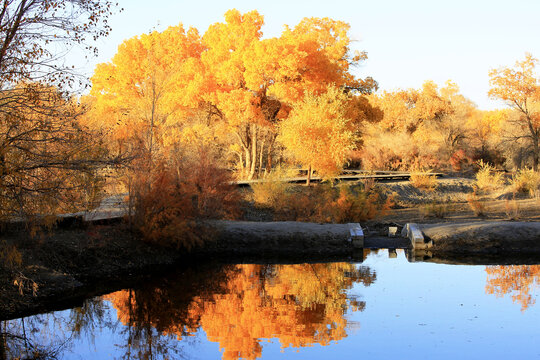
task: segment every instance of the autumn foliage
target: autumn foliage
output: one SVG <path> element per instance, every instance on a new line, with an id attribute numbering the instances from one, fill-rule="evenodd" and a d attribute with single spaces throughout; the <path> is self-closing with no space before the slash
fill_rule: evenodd
<path id="1" fill-rule="evenodd" d="M 530 54 L 526 54 L 525 59 L 521 61 L 516 62 L 513 68 L 506 67 L 490 71 L 490 80 L 491 88 L 489 92 L 491 97 L 505 101 L 512 108 L 516 111 L 516 115 L 512 117 L 511 121 L 517 125 L 520 131 L 511 135 L 515 140 L 526 139 L 528 154 L 532 159 L 532 167 L 534 171 L 538 170 L 539 159 L 540 155 L 540 113 L 539 109 L 540 91 L 540 82 L 538 77 L 535 72 L 535 68 L 538 61 Z"/>
<path id="2" fill-rule="evenodd" d="M 221 283 L 212 286 L 215 292 L 202 292 L 187 299 L 181 281 L 169 284 L 162 288 L 151 289 L 146 295 L 137 291 L 122 291 L 106 296 L 117 310 L 118 317 L 125 325 L 138 326 L 148 321 L 161 333 L 176 336 L 179 340 L 202 328 L 210 341 L 219 343 L 223 359 L 255 359 L 262 356 L 264 340 L 277 338 L 283 348 L 298 348 L 319 344 L 324 346 L 347 337 L 348 322 L 346 315 L 348 311 L 363 311 L 365 303 L 347 295 L 346 290 L 359 282 L 369 287 L 376 279 L 376 275 L 368 268 L 345 263 L 329 263 L 324 264 L 272 265 L 236 265 L 227 269 Z"/>
<path id="3" fill-rule="evenodd" d="M 348 100 L 346 95 L 339 88 L 331 87 L 323 95 L 319 96 L 308 94 L 303 101 L 294 107 L 289 117 L 281 123 L 278 140 L 283 144 L 295 160 L 308 170 L 308 186 L 312 168 L 324 177 L 332 177 L 339 173 L 347 159 L 350 152 L 354 149 L 357 138 L 353 121 L 348 115 L 346 111 Z"/>
<path id="4" fill-rule="evenodd" d="M 521 310 L 524 311 L 534 304 L 535 300 L 531 293 L 540 283 L 540 265 L 512 265 L 510 266 L 494 266 L 486 267 L 487 278 L 487 282 L 485 290 L 487 294 L 493 294 L 500 297 L 511 294 L 512 300 L 521 305 Z"/>
<path id="5" fill-rule="evenodd" d="M 273 211 L 275 220 L 286 221 L 298 221 L 332 223 L 341 223 L 371 220 L 385 215 L 393 204 L 393 198 L 380 195 L 376 188 L 368 188 L 362 185 L 356 186 L 339 185 L 334 187 L 329 184 L 322 184 L 308 188 L 289 185 L 278 182 L 268 182 L 261 185 L 254 186 L 254 198 L 257 206 L 269 208 Z"/>
<path id="6" fill-rule="evenodd" d="M 92 79 L 93 84 L 89 102 L 94 104 L 91 124 L 97 128 L 104 129 L 110 134 L 112 146 L 117 150 L 138 148 L 154 157 L 167 156 L 178 147 L 185 146 L 185 135 L 209 133 L 204 129 L 220 127 L 219 135 L 208 138 L 198 136 L 209 145 L 219 145 L 225 159 L 237 168 L 239 176 L 250 178 L 273 166 L 274 157 L 279 154 L 276 139 L 280 122 L 288 118 L 293 108 L 299 113 L 307 93 L 310 100 L 329 92 L 325 100 L 334 107 L 319 108 L 316 121 L 335 131 L 318 140 L 317 148 L 322 150 L 327 144 L 332 153 L 324 155 L 322 171 L 330 165 L 333 171 L 344 162 L 346 150 L 352 147 L 352 132 L 339 105 L 351 101 L 338 93 L 370 93 L 377 85 L 372 79 L 357 79 L 350 72 L 351 66 L 365 59 L 365 53 L 351 54 L 348 24 L 327 18 L 305 18 L 295 28 L 286 27 L 280 37 L 263 39 L 263 17 L 256 10 L 243 14 L 236 10 L 230 10 L 225 15 L 225 21 L 212 24 L 202 36 L 193 28 L 186 30 L 180 25 L 165 30 L 135 37 L 124 42 L 111 62 L 98 66 Z M 356 111 L 350 111 L 347 120 L 356 113 L 356 120 L 363 121 L 369 113 L 369 103 L 356 101 Z M 315 135 L 305 132 L 303 144 L 312 144 Z M 203 119 L 204 126 L 193 127 L 194 119 Z M 315 106 L 309 99 L 305 106 Z M 364 104 L 367 110 L 363 111 L 360 104 Z"/>
<path id="7" fill-rule="evenodd" d="M 210 231 L 204 220 L 232 218 L 239 214 L 239 205 L 240 196 L 235 187 L 230 184 L 231 178 L 228 171 L 216 165 L 215 161 L 202 150 L 200 155 L 194 159 L 181 161 L 171 164 L 159 163 L 146 173 L 138 173 L 132 193 L 135 209 L 132 221 L 141 232 L 145 240 L 155 243 L 173 247 L 189 249 L 202 245 L 204 241 L 210 238 Z"/>

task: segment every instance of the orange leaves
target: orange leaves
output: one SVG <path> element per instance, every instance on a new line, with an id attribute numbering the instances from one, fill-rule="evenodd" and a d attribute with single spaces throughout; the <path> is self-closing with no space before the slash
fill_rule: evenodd
<path id="1" fill-rule="evenodd" d="M 510 266 L 494 266 L 486 267 L 487 279 L 487 283 L 485 289 L 486 293 L 495 295 L 501 297 L 507 294 L 512 294 L 512 300 L 520 304 L 522 312 L 535 303 L 535 299 L 532 297 L 531 292 L 535 286 L 540 285 L 540 265 L 512 265 Z"/>
<path id="2" fill-rule="evenodd" d="M 223 359 L 254 359 L 262 357 L 264 340 L 277 338 L 283 348 L 292 347 L 298 348 L 319 344 L 324 346 L 344 338 L 348 324 L 346 311 L 361 311 L 365 306 L 364 302 L 348 298 L 346 291 L 359 281 L 367 287 L 376 280 L 376 275 L 366 267 L 358 268 L 350 263 L 327 263 L 322 264 L 274 265 L 235 265 L 226 270 L 223 285 L 218 291 L 193 294 L 191 299 L 183 298 L 190 287 L 182 288 L 182 281 L 168 284 L 163 288 L 154 289 L 147 295 L 135 292 L 132 298 L 127 291 L 118 292 L 107 296 L 117 310 L 119 319 L 126 324 L 138 325 L 138 317 L 156 327 L 159 332 L 176 335 L 179 339 L 186 334 L 190 334 L 200 327 L 206 334 L 208 340 L 219 343 Z M 197 282 L 197 290 L 206 288 Z M 155 306 L 156 301 L 162 301 L 161 306 Z M 145 307 L 145 303 L 139 299 L 153 305 Z M 211 280 L 215 281 L 215 271 Z"/>
<path id="3" fill-rule="evenodd" d="M 254 97 L 250 92 L 240 89 L 236 89 L 229 92 L 222 92 L 217 94 L 219 103 L 220 103 L 223 114 L 227 117 L 229 124 L 236 127 L 241 125 L 253 123 L 264 123 L 265 118 L 258 103 L 259 99 Z"/>
<path id="4" fill-rule="evenodd" d="M 186 107 L 192 107 L 194 102 L 200 101 L 200 89 L 207 85 L 201 77 L 201 67 L 199 59 L 203 49 L 198 33 L 194 28 L 187 31 L 180 25 L 166 29 L 163 33 L 154 32 L 130 39 L 123 43 L 111 63 L 98 65 L 92 80 L 93 84 L 91 95 L 96 98 L 95 116 L 101 116 L 105 122 L 105 127 L 111 130 L 112 137 L 138 143 L 142 140 L 148 151 L 155 143 L 162 144 L 166 142 L 163 137 L 175 135 L 164 129 L 176 123 Z"/>
<path id="5" fill-rule="evenodd" d="M 369 92 L 377 85 L 370 79 L 358 80 L 349 72 L 350 65 L 366 59 L 365 53 L 350 54 L 349 24 L 327 18 L 304 19 L 293 30 L 287 27 L 280 37 L 262 39 L 263 16 L 255 10 L 244 14 L 234 9 L 225 13 L 225 21 L 212 24 L 201 37 L 195 28 L 185 31 L 181 25 L 169 28 L 162 33 L 154 32 L 133 38 L 123 43 L 111 63 L 97 66 L 91 96 L 96 97 L 95 118 L 104 118 L 113 139 L 120 144 L 127 143 L 164 156 L 177 145 L 182 144 L 183 128 L 197 113 L 207 118 L 206 125 L 211 127 L 217 120 L 227 124 L 229 130 L 216 140 L 226 149 L 234 141 L 241 149 L 233 154 L 244 176 L 250 178 L 266 166 L 271 166 L 275 143 L 277 122 L 288 117 L 290 108 L 308 93 L 320 95 L 326 92 L 329 86 L 353 89 Z"/>
<path id="6" fill-rule="evenodd" d="M 489 94 L 492 98 L 504 100 L 513 108 L 517 111 L 520 117 L 516 122 L 521 126 L 521 130 L 527 135 L 522 136 L 518 134 L 514 136 L 516 139 L 523 138 L 528 138 L 531 146 L 533 169 L 537 171 L 538 167 L 540 154 L 540 111 L 539 107 L 540 101 L 540 82 L 538 76 L 535 72 L 535 68 L 538 60 L 533 58 L 531 54 L 526 54 L 525 60 L 516 62 L 514 68 L 507 68 L 495 69 L 489 72 L 491 88 Z"/>
<path id="7" fill-rule="evenodd" d="M 230 184 L 231 179 L 227 170 L 218 167 L 213 159 L 206 153 L 204 149 L 200 149 L 200 153 L 194 159 L 184 160 L 176 166 L 168 166 L 164 164 L 160 164 L 150 171 L 138 173 L 136 188 L 132 195 L 135 199 L 135 221 L 145 240 L 167 246 L 190 249 L 203 243 L 207 236 L 205 227 L 199 221 L 209 219 L 232 218 L 238 214 L 240 196 L 235 187 Z"/>
<path id="8" fill-rule="evenodd" d="M 204 35 L 202 40 L 207 50 L 202 56 L 203 62 L 218 84 L 234 88 L 240 88 L 244 82 L 243 76 L 244 68 L 244 55 L 250 52 L 252 44 L 258 41 L 262 35 L 261 28 L 263 24 L 263 17 L 255 11 L 250 12 L 243 15 L 236 9 L 228 11 L 225 15 L 226 22 L 212 24 Z"/>

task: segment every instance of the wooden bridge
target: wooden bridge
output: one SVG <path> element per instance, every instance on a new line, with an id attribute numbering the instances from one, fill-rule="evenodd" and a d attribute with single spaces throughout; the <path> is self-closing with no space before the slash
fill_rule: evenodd
<path id="1" fill-rule="evenodd" d="M 340 181 L 356 181 L 372 179 L 378 182 L 401 180 L 409 180 L 411 174 L 408 172 L 384 171 L 373 171 L 351 170 L 347 170 L 333 179 Z M 307 183 L 307 170 L 300 170 L 306 173 L 306 175 L 281 179 L 278 181 L 289 183 Z M 257 179 L 255 180 L 241 180 L 232 182 L 240 187 L 246 187 L 256 183 L 259 183 L 269 181 L 264 179 Z M 310 182 L 320 182 L 324 179 L 319 176 L 312 176 Z M 438 177 L 445 175 L 440 173 L 424 173 L 422 174 Z"/>

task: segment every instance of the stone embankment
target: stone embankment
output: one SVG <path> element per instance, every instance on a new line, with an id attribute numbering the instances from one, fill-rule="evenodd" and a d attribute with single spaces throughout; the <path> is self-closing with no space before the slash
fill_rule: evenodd
<path id="1" fill-rule="evenodd" d="M 419 226 L 425 237 L 433 242 L 433 246 L 430 250 L 434 253 L 488 254 L 540 254 L 540 222 L 487 221 L 481 222 L 474 222 L 443 224 L 428 224 Z"/>
<path id="2" fill-rule="evenodd" d="M 66 229 L 50 235 L 37 246 L 31 246 L 21 249 L 25 262 L 18 272 L 22 278 L 36 285 L 34 295 L 32 289 L 19 289 L 13 285 L 13 279 L 6 273 L 0 274 L 0 319 L 6 319 L 52 309 L 70 306 L 88 297 L 131 286 L 145 276 L 181 264 L 215 260 L 220 262 L 279 263 L 296 262 L 345 261 L 363 262 L 363 248 L 389 248 L 389 254 L 394 254 L 397 248 L 405 249 L 408 261 L 428 261 L 458 264 L 499 264 L 540 263 L 540 222 L 479 222 L 421 225 L 375 224 L 327 224 L 288 222 L 245 222 L 219 221 L 211 224 L 214 231 L 213 240 L 206 242 L 204 246 L 189 253 L 158 247 L 143 242 L 130 232 L 120 223 L 111 223 L 95 227 Z"/>

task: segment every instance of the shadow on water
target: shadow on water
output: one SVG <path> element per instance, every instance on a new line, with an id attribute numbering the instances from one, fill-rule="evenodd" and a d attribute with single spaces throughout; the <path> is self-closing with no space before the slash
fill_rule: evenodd
<path id="1" fill-rule="evenodd" d="M 433 253 L 428 250 L 420 250 L 406 249 L 406 256 L 409 262 L 425 262 L 455 265 L 531 265 L 540 264 L 540 254 L 532 254 L 528 255 L 511 253 L 475 254 L 451 253 Z"/>

